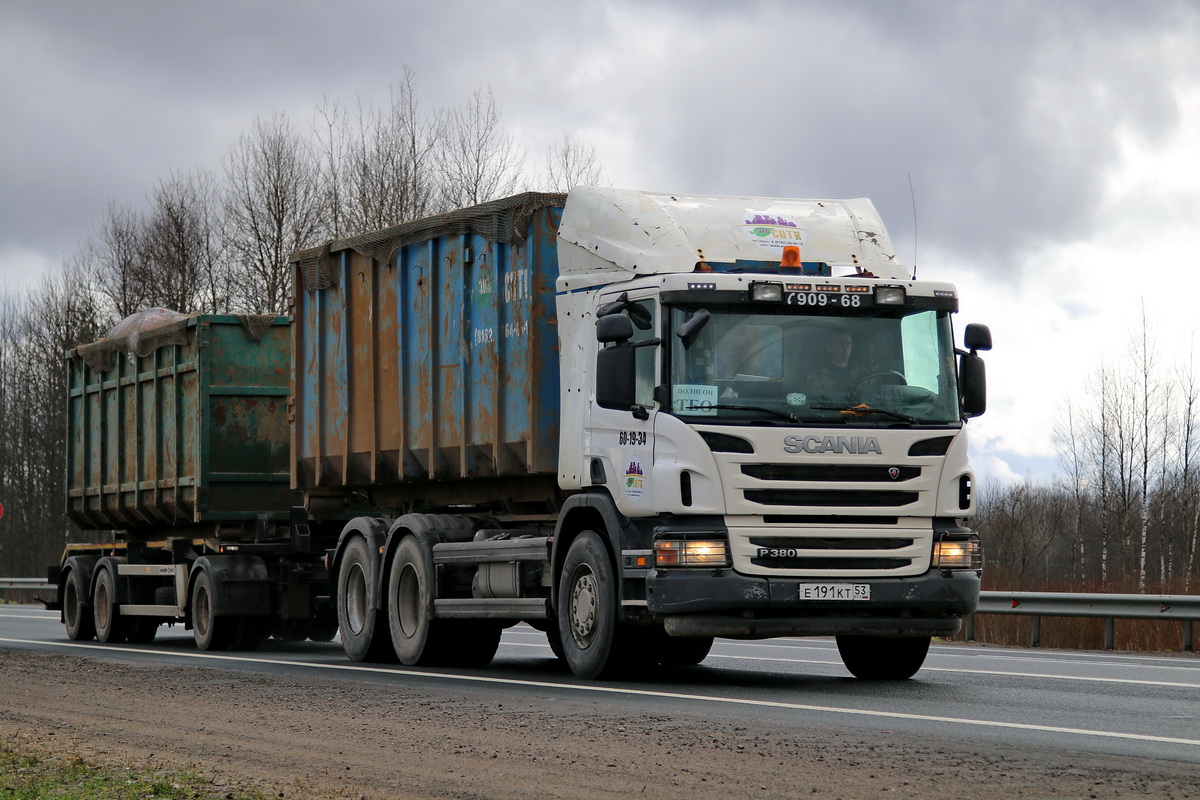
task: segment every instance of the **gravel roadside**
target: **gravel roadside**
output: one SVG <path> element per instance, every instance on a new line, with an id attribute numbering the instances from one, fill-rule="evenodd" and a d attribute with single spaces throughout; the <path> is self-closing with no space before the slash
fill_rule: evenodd
<path id="1" fill-rule="evenodd" d="M 539 705 L 501 703 L 476 688 L 446 697 L 396 686 L 349 687 L 321 677 L 280 679 L 201 668 L 155 668 L 114 664 L 80 657 L 0 650 L 0 737 L 24 750 L 77 754 L 100 762 L 156 769 L 195 769 L 222 788 L 257 788 L 269 796 L 305 800 L 320 798 L 443 798 L 504 800 L 648 797 L 729 800 L 733 798 L 921 798 L 928 800 L 975 798 L 1200 798 L 1200 768 L 1182 763 L 1005 748 L 962 741 L 904 741 L 901 736 L 822 727 L 804 730 L 720 724 L 692 716 L 610 712 L 584 702 L 564 703 L 551 714 Z M 111 687 L 103 700 L 96 687 Z"/>

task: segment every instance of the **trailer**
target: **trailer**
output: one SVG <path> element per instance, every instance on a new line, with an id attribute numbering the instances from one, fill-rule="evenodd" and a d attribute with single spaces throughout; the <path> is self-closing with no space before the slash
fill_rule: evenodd
<path id="1" fill-rule="evenodd" d="M 337 528 L 295 526 L 292 511 L 302 500 L 291 488 L 288 470 L 289 325 L 285 317 L 190 316 L 157 309 L 131 316 L 102 341 L 70 351 L 66 357 L 68 392 L 68 517 L 83 530 L 117 530 L 117 541 L 104 544 L 69 544 L 48 577 L 59 586 L 58 602 L 69 637 L 78 640 L 151 642 L 161 624 L 179 622 L 192 629 L 201 649 L 252 649 L 267 635 L 328 640 L 336 635 L 336 618 L 328 599 L 323 549 L 336 538 Z"/>

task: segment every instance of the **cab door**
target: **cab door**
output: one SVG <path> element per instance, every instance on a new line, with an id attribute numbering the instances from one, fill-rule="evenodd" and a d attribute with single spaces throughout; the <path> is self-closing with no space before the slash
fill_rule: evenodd
<path id="1" fill-rule="evenodd" d="M 632 403 L 624 408 L 624 398 L 620 403 L 604 402 L 611 386 L 602 384 L 613 381 L 612 373 L 598 365 L 595 399 L 591 412 L 591 458 L 603 466 L 604 475 L 592 474 L 593 482 L 603 480 L 621 512 L 629 517 L 654 514 L 651 486 L 653 480 L 655 416 L 659 413 L 654 398 L 654 389 L 661 373 L 660 316 L 657 300 L 653 297 L 633 298 L 625 301 L 623 309 L 615 312 L 629 318 L 632 335 L 627 341 L 599 343 L 599 349 L 629 347 L 633 352 L 626 356 L 632 361 L 633 381 Z M 597 352 L 598 362 L 606 359 Z"/>

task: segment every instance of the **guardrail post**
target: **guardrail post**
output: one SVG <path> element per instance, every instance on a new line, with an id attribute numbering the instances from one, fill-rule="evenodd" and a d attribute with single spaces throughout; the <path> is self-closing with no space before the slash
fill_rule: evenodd
<path id="1" fill-rule="evenodd" d="M 965 636 L 967 641 L 975 641 L 975 615 L 971 614 L 966 617 L 965 624 Z M 1190 632 L 1186 640 L 1190 643 Z"/>
<path id="2" fill-rule="evenodd" d="M 1106 618 L 1104 632 L 1104 648 L 1107 650 L 1115 650 L 1115 618 Z"/>
<path id="3" fill-rule="evenodd" d="M 1035 615 L 1031 617 L 1031 647 L 1036 648 L 1041 646 L 1041 627 L 1042 619 L 1040 615 Z"/>
<path id="4" fill-rule="evenodd" d="M 1184 620 L 1182 623 L 1182 650 L 1185 652 L 1193 652 L 1193 620 Z"/>

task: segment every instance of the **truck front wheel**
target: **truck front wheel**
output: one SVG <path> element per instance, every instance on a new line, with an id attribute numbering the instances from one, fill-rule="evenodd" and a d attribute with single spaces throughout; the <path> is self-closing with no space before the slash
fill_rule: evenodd
<path id="1" fill-rule="evenodd" d="M 602 539 L 594 531 L 584 531 L 570 544 L 560 577 L 558 599 L 559 604 L 558 623 L 564 658 L 575 675 L 587 679 L 615 677 L 631 663 L 628 651 L 632 633 L 617 622 L 617 589 L 614 568 Z"/>
<path id="2" fill-rule="evenodd" d="M 839 652 L 846 668 L 857 678 L 867 680 L 904 680 L 913 676 L 922 667 L 930 645 L 931 637 L 896 638 L 892 637 L 839 635 L 836 639 Z"/>

